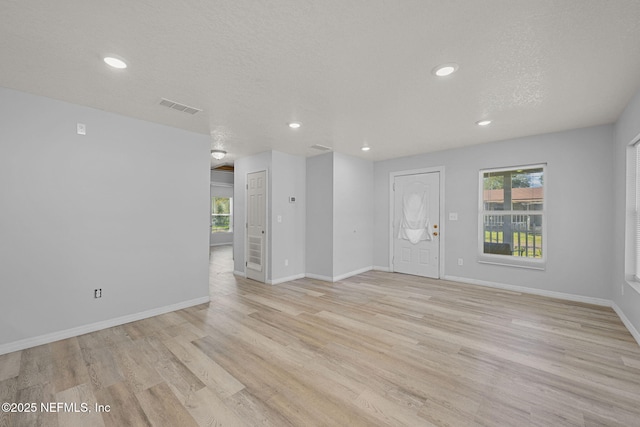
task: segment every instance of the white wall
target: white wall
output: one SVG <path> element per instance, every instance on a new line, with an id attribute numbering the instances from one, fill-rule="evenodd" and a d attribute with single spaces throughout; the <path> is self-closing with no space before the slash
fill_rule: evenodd
<path id="1" fill-rule="evenodd" d="M 373 195 L 373 163 L 367 160 L 337 153 L 333 153 L 333 270 L 333 277 L 340 277 L 361 271 L 371 269 L 373 265 L 373 236 L 374 232 Z"/>
<path id="2" fill-rule="evenodd" d="M 225 171 L 211 170 L 210 175 L 210 182 L 218 184 L 225 184 L 233 187 L 234 181 L 234 172 L 230 171 Z"/>
<path id="3" fill-rule="evenodd" d="M 373 163 L 367 160 L 332 152 L 312 157 L 307 159 L 307 213 L 306 272 L 309 276 L 327 280 L 337 280 L 372 268 L 373 222 Z"/>
<path id="4" fill-rule="evenodd" d="M 611 176 L 613 127 L 609 125 L 483 144 L 464 148 L 378 162 L 374 164 L 375 188 L 374 266 L 389 266 L 389 240 L 388 230 L 389 212 L 389 172 L 440 166 L 445 166 L 445 229 L 442 236 L 445 244 L 445 275 L 472 280 L 511 285 L 594 298 L 611 298 L 610 275 L 613 259 L 611 252 L 613 238 L 611 233 L 602 230 L 601 224 L 610 224 L 613 184 Z M 545 179 L 548 239 L 546 271 L 538 271 L 477 263 L 479 169 L 548 163 Z M 448 212 L 458 212 L 458 221 L 448 221 Z M 464 266 L 457 266 L 457 258 L 463 258 Z"/>
<path id="5" fill-rule="evenodd" d="M 267 236 L 267 247 L 271 248 L 271 176 L 272 152 L 269 151 L 236 160 L 234 166 L 234 234 L 233 238 L 234 272 L 245 274 L 246 199 L 247 174 L 267 170 L 267 228 L 266 232 Z M 267 252 L 267 258 L 264 263 L 267 267 L 267 279 L 270 279 L 270 254 Z"/>
<path id="6" fill-rule="evenodd" d="M 333 194 L 333 152 L 311 157 L 306 159 L 306 191 L 307 195 L 306 206 L 306 273 L 316 277 L 333 278 L 333 205 L 334 201 Z"/>
<path id="7" fill-rule="evenodd" d="M 306 216 L 306 161 L 304 157 L 296 156 L 274 151 L 272 155 L 271 192 L 271 233 L 272 237 L 271 256 L 271 283 L 277 283 L 295 278 L 303 277 L 305 273 L 305 256 L 304 252 L 305 244 Z M 289 197 L 296 197 L 295 203 L 289 203 Z M 277 222 L 279 216 L 282 222 Z M 284 265 L 286 260 L 288 265 Z"/>
<path id="8" fill-rule="evenodd" d="M 229 171 L 215 171 L 211 170 L 211 197 L 233 197 L 234 173 Z M 228 232 L 222 232 L 210 233 L 210 246 L 229 245 L 233 243 L 233 229 Z"/>
<path id="9" fill-rule="evenodd" d="M 266 279 L 267 283 L 279 283 L 285 280 L 303 276 L 305 270 L 304 257 L 306 218 L 305 193 L 305 183 L 306 167 L 304 158 L 275 151 L 270 151 L 239 159 L 235 162 L 234 209 L 234 270 L 238 273 L 245 274 L 246 177 L 248 173 L 267 170 L 267 240 Z M 289 203 L 288 196 L 296 196 L 296 203 Z M 282 223 L 277 222 L 278 215 L 282 217 Z M 288 266 L 283 265 L 286 258 Z"/>
<path id="10" fill-rule="evenodd" d="M 66 331 L 174 305 L 208 300 L 208 255 L 209 137 L 54 100 L 0 88 L 0 313 L 0 350 L 15 349 L 28 342 L 34 345 L 55 335 L 61 338 Z M 86 123 L 87 136 L 76 135 L 77 122 Z M 95 300 L 92 291 L 102 287 L 104 297 Z"/>
<path id="11" fill-rule="evenodd" d="M 612 207 L 613 219 L 613 270 L 612 285 L 613 300 L 634 329 L 636 340 L 640 341 L 640 298 L 640 294 L 625 282 L 625 231 L 626 209 L 626 148 L 640 133 L 640 90 L 633 98 L 622 114 L 615 127 L 615 139 L 613 164 L 613 194 L 614 198 Z"/>

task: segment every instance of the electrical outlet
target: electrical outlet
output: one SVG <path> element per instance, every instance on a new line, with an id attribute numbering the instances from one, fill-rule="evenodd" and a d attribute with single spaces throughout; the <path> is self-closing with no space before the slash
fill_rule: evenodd
<path id="1" fill-rule="evenodd" d="M 86 135 L 86 125 L 82 123 L 77 123 L 77 134 L 80 135 Z"/>
<path id="2" fill-rule="evenodd" d="M 458 265 L 461 266 L 463 265 L 463 258 L 458 258 Z"/>
<path id="3" fill-rule="evenodd" d="M 94 298 L 101 298 L 102 296 L 102 290 L 100 287 L 99 289 L 95 289 L 94 292 Z"/>

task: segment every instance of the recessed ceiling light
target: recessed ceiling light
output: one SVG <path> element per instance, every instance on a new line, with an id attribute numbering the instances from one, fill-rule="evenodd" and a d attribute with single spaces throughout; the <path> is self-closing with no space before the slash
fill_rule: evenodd
<path id="1" fill-rule="evenodd" d="M 481 120 L 475 123 L 479 126 L 487 126 L 493 122 L 490 120 Z"/>
<path id="2" fill-rule="evenodd" d="M 103 59 L 105 63 L 114 68 L 120 69 L 124 69 L 127 68 L 127 64 L 122 60 L 117 58 L 111 57 L 106 57 Z"/>
<path id="3" fill-rule="evenodd" d="M 288 124 L 289 127 L 293 129 L 297 129 L 301 127 L 301 124 L 297 122 L 292 122 Z"/>
<path id="4" fill-rule="evenodd" d="M 361 147 L 361 150 L 366 152 L 367 151 L 371 150 L 370 149 L 370 147 L 365 145 L 366 146 Z"/>
<path id="5" fill-rule="evenodd" d="M 440 77 L 444 77 L 450 75 L 458 70 L 458 64 L 454 63 L 450 63 L 446 64 L 443 64 L 436 67 L 432 70 L 432 72 L 435 76 Z"/>

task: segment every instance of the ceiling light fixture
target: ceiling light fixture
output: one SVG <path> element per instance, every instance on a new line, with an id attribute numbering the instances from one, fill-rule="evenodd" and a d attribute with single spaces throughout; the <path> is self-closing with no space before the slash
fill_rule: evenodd
<path id="1" fill-rule="evenodd" d="M 370 150 L 370 147 L 366 145 L 364 146 L 362 146 L 361 149 L 362 151 L 366 151 L 365 152 Z"/>
<path id="2" fill-rule="evenodd" d="M 475 123 L 479 126 L 487 126 L 493 122 L 490 120 L 481 120 Z"/>
<path id="3" fill-rule="evenodd" d="M 123 69 L 127 68 L 127 64 L 122 60 L 114 57 L 106 57 L 103 59 L 105 63 L 114 68 L 119 69 Z"/>
<path id="4" fill-rule="evenodd" d="M 301 127 L 301 124 L 298 122 L 292 122 L 287 125 L 292 129 L 297 129 Z"/>
<path id="5" fill-rule="evenodd" d="M 214 159 L 219 160 L 223 159 L 226 156 L 227 152 L 223 150 L 217 149 L 213 149 L 215 150 L 211 150 L 211 155 Z"/>
<path id="6" fill-rule="evenodd" d="M 447 64 L 443 64 L 436 67 L 432 70 L 432 72 L 435 76 L 439 77 L 443 77 L 448 76 L 457 71 L 459 67 L 458 64 L 454 63 L 449 63 Z"/>

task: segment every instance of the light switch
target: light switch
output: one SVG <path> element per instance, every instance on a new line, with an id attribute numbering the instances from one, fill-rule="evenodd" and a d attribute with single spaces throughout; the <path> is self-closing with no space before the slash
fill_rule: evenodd
<path id="1" fill-rule="evenodd" d="M 450 212 L 449 215 L 449 220 L 452 221 L 457 221 L 458 219 L 458 214 L 455 212 Z"/>
<path id="2" fill-rule="evenodd" d="M 277 222 L 280 223 L 282 222 L 282 217 L 281 215 L 277 215 Z"/>

